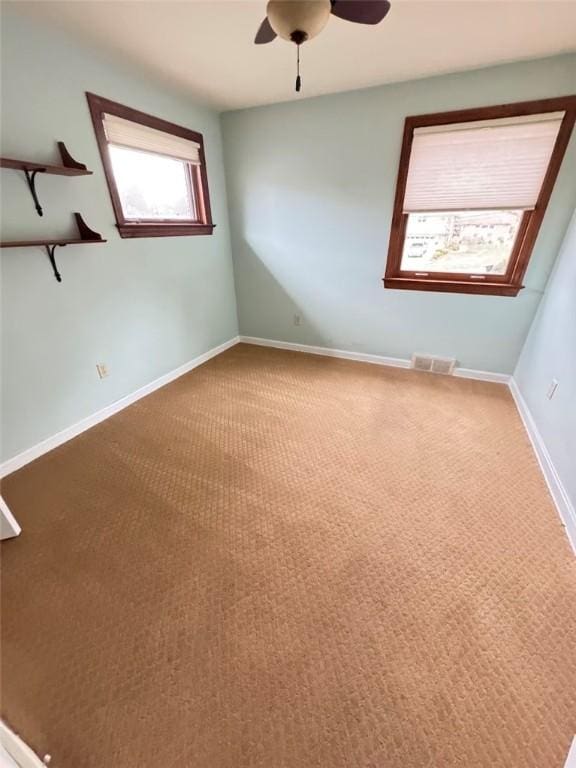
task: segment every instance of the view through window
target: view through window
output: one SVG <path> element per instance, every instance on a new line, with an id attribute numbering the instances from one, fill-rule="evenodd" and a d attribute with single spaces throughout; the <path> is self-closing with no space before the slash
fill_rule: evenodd
<path id="1" fill-rule="evenodd" d="M 187 165 L 184 161 L 118 146 L 109 145 L 110 157 L 124 215 L 129 220 L 171 220 L 175 219 L 192 220 L 196 218 L 193 190 Z"/>
<path id="2" fill-rule="evenodd" d="M 401 269 L 419 272 L 468 273 L 502 275 L 506 273 L 522 217 L 522 211 L 441 212 L 409 215 L 404 244 Z"/>

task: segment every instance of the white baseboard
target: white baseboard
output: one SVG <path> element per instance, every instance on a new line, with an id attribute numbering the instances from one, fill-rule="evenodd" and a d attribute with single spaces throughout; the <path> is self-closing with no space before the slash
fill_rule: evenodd
<path id="1" fill-rule="evenodd" d="M 20 768 L 46 768 L 46 764 L 26 745 L 24 741 L 11 730 L 4 722 L 0 720 L 0 743 L 13 761 L 12 765 L 16 764 Z M 6 758 L 5 763 L 0 762 L 0 766 L 3 768 L 4 764 L 10 766 L 11 764 Z"/>
<path id="2" fill-rule="evenodd" d="M 156 390 L 185 374 L 223 352 L 238 343 L 240 337 L 234 337 L 228 341 L 214 348 L 155 380 L 88 417 L 15 456 L 0 465 L 0 478 L 4 477 L 87 430 Z"/>
<path id="3" fill-rule="evenodd" d="M 365 353 L 353 352 L 317 346 L 246 336 L 239 336 L 240 342 L 261 346 L 283 349 L 330 357 L 338 358 L 380 365 L 404 368 L 411 368 L 411 361 L 407 359 L 391 357 Z M 463 368 L 456 368 L 453 375 L 459 377 L 508 384 L 510 375 Z"/>
<path id="4" fill-rule="evenodd" d="M 0 743 L 0 768 L 19 768 L 17 764 L 15 763 L 13 759 Z"/>
<path id="5" fill-rule="evenodd" d="M 9 508 L 4 499 L 0 496 L 0 539 L 2 540 L 18 536 L 21 532 L 21 528 Z"/>
<path id="6" fill-rule="evenodd" d="M 410 368 L 410 361 L 400 358 L 388 357 L 365 353 L 353 352 L 317 346 L 246 336 L 241 335 L 239 339 L 241 342 L 254 345 L 281 349 L 302 352 L 317 355 L 344 359 L 381 365 L 405 368 Z"/>
<path id="7" fill-rule="evenodd" d="M 453 375 L 456 377 L 496 383 L 509 384 L 511 376 L 507 374 L 463 368 L 455 368 Z"/>
<path id="8" fill-rule="evenodd" d="M 557 472 L 547 448 L 525 401 L 522 396 L 514 378 L 510 378 L 509 387 L 529 438 L 546 482 L 573 550 L 576 556 L 576 512 Z"/>
<path id="9" fill-rule="evenodd" d="M 571 748 L 570 748 L 564 768 L 576 768 L 576 735 L 572 742 Z"/>

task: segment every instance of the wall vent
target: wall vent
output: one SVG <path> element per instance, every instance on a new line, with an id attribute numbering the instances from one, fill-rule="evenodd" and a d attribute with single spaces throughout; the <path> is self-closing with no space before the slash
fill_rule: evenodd
<path id="1" fill-rule="evenodd" d="M 449 375 L 453 374 L 454 368 L 456 362 L 454 358 L 448 358 L 428 355 L 414 354 L 412 357 L 412 368 L 417 370 L 440 374 Z"/>

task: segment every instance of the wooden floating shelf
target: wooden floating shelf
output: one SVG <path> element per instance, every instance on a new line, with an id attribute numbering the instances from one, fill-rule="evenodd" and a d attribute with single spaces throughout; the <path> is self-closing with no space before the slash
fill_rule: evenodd
<path id="1" fill-rule="evenodd" d="M 8 158 L 0 158 L 0 168 L 19 170 L 24 172 L 38 215 L 43 216 L 43 211 L 38 199 L 35 183 L 37 173 L 43 173 L 52 175 L 69 176 L 78 176 L 91 175 L 92 171 L 88 170 L 85 165 L 78 162 L 71 156 L 63 142 L 57 142 L 62 160 L 62 164 L 60 165 Z"/>
<path id="2" fill-rule="evenodd" d="M 33 172 L 34 171 L 53 175 L 68 176 L 74 176 L 91 175 L 93 172 L 85 168 L 68 167 L 64 165 L 54 165 L 14 159 L 2 157 L 0 160 L 0 167 L 17 170 Z"/>
<path id="3" fill-rule="evenodd" d="M 61 283 L 61 276 L 57 268 L 54 255 L 55 248 L 70 245 L 82 245 L 102 243 L 108 242 L 100 236 L 101 235 L 88 227 L 79 212 L 74 213 L 80 238 L 58 238 L 54 237 L 37 240 L 30 240 L 10 241 L 0 242 L 0 248 L 20 248 L 40 246 L 45 247 L 53 269 L 56 280 Z"/>
<path id="4" fill-rule="evenodd" d="M 39 246 L 52 245 L 56 246 L 75 245 L 80 245 L 98 243 L 103 243 L 107 242 L 106 240 L 101 238 L 87 239 L 78 238 L 72 239 L 65 239 L 49 238 L 48 239 L 21 241 L 9 241 L 0 243 L 0 248 L 13 248 Z"/>

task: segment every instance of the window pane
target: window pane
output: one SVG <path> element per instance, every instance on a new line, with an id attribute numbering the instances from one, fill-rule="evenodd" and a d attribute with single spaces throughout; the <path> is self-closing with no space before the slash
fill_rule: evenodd
<path id="1" fill-rule="evenodd" d="M 400 270 L 423 272 L 444 272 L 501 275 L 505 274 L 521 220 L 523 211 L 495 211 L 415 213 L 409 215 Z"/>
<path id="2" fill-rule="evenodd" d="M 108 145 L 113 171 L 125 218 L 130 220 L 145 219 L 196 220 L 196 214 L 187 175 L 187 163 L 161 155 L 156 155 L 123 147 Z"/>

